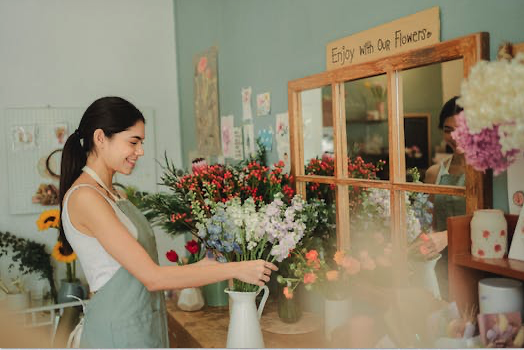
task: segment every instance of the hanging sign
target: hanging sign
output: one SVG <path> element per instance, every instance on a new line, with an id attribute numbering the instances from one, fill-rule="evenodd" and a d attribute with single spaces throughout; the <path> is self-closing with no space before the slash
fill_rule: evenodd
<path id="1" fill-rule="evenodd" d="M 434 7 L 379 26 L 332 42 L 328 43 L 326 49 L 326 69 L 330 70 L 378 59 L 383 57 L 434 44 L 440 42 L 440 28 L 439 7 Z"/>

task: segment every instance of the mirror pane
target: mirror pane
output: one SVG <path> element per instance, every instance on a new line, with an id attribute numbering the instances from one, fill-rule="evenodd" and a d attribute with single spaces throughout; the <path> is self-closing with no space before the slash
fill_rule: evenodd
<path id="1" fill-rule="evenodd" d="M 301 92 L 301 111 L 303 131 L 304 160 L 306 169 L 306 173 L 328 176 L 333 176 L 334 170 L 334 163 L 333 158 L 334 152 L 332 100 L 332 94 L 331 85 L 322 87 Z"/>
<path id="2" fill-rule="evenodd" d="M 465 186 L 465 163 L 463 155 L 456 151 L 456 144 L 450 136 L 456 125 L 454 117 L 459 110 L 453 97 L 459 96 L 463 73 L 463 59 L 415 68 L 401 72 L 403 97 L 405 147 L 406 181 L 414 181 L 411 175 L 412 169 L 416 168 L 420 176 L 419 180 L 427 183 L 460 186 Z"/>
<path id="3" fill-rule="evenodd" d="M 389 155 L 388 142 L 387 79 L 386 75 L 381 75 L 347 82 L 344 84 L 345 96 L 346 130 L 348 156 L 355 162 L 359 156 L 364 162 L 378 166 L 382 163 L 385 163 L 376 174 L 376 178 L 383 180 L 389 179 L 388 160 Z M 350 172 L 349 177 L 363 177 L 358 173 L 354 173 Z"/>
<path id="4" fill-rule="evenodd" d="M 349 208 L 351 240 L 351 254 L 360 261 L 361 271 L 361 276 L 367 279 L 374 285 L 388 286 L 392 284 L 392 278 L 393 250 L 390 230 L 391 222 L 389 190 L 373 188 L 362 188 L 349 186 Z"/>

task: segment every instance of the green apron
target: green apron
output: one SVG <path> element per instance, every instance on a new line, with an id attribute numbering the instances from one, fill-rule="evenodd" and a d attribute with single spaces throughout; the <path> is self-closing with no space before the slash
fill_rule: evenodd
<path id="1" fill-rule="evenodd" d="M 434 206 L 433 210 L 434 214 L 435 226 L 436 231 L 443 231 L 447 229 L 447 218 L 451 216 L 464 215 L 466 211 L 466 204 L 465 197 L 459 196 L 436 194 L 434 197 Z M 441 252 L 442 256 L 437 263 L 435 268 L 439 284 L 440 292 L 441 296 L 444 300 L 448 300 L 448 250 L 447 247 Z M 439 178 L 437 182 L 438 185 L 459 186 L 465 186 L 465 174 L 456 174 L 458 175 L 449 174 L 448 170 L 452 159 L 450 159 L 446 167 L 442 164 L 439 170 Z"/>
<path id="2" fill-rule="evenodd" d="M 165 301 L 163 292 L 151 292 L 138 280 L 124 268 L 120 267 L 110 280 L 99 289 L 90 300 L 86 308 L 84 323 L 80 344 L 81 348 L 165 348 L 169 347 Z M 158 259 L 154 232 L 144 216 L 129 200 L 116 200 L 117 205 L 136 227 L 138 234 L 137 240 L 156 263 L 158 263 Z M 103 187 L 105 187 L 96 174 L 92 175 L 92 169 L 84 170 L 89 174 Z"/>

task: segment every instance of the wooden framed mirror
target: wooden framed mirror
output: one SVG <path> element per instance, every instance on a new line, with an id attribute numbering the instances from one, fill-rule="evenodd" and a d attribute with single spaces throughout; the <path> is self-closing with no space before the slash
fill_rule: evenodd
<path id="1" fill-rule="evenodd" d="M 406 157 L 405 126 L 413 127 L 413 121 L 405 122 L 404 116 L 419 116 L 419 129 L 425 120 L 427 139 L 426 144 L 426 162 L 438 158 L 439 143 L 442 138 L 438 129 L 439 113 L 445 98 L 450 93 L 448 85 L 458 86 L 476 62 L 489 59 L 489 33 L 478 33 L 374 61 L 346 67 L 309 76 L 288 82 L 288 94 L 291 153 L 291 171 L 296 180 L 297 192 L 306 198 L 306 186 L 329 186 L 336 204 L 336 225 L 337 247 L 349 249 L 358 230 L 352 224 L 352 217 L 359 214 L 352 212 L 351 193 L 355 190 L 372 190 L 388 199 L 390 207 L 390 238 L 395 252 L 406 252 L 408 224 L 405 196 L 415 193 L 421 193 L 432 196 L 445 195 L 465 198 L 465 213 L 472 213 L 475 209 L 492 207 L 491 175 L 480 173 L 465 165 L 465 185 L 443 185 L 409 182 Z M 366 164 L 384 158 L 386 165 L 385 169 L 372 179 L 354 176 L 347 164 L 360 156 Z M 312 159 L 318 159 L 327 155 L 332 157 L 334 169 L 328 174 L 306 172 Z M 399 264 L 406 264 L 406 254 L 395 254 Z M 365 89 L 379 85 L 383 90 L 373 92 Z M 426 164 L 420 171 L 425 172 L 430 164 Z M 379 100 L 371 101 L 372 97 Z"/>

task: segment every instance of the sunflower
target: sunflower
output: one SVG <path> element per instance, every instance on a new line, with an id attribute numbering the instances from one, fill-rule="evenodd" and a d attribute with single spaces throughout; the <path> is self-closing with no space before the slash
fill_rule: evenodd
<path id="1" fill-rule="evenodd" d="M 55 228 L 59 228 L 60 218 L 60 211 L 57 209 L 50 209 L 52 210 L 47 210 L 41 213 L 36 223 L 39 231 L 47 230 L 51 227 Z"/>
<path id="2" fill-rule="evenodd" d="M 60 262 L 71 263 L 75 261 L 77 257 L 76 253 L 73 252 L 73 253 L 69 255 L 65 255 L 63 254 L 62 243 L 58 241 L 55 245 L 51 254 L 54 259 Z"/>

